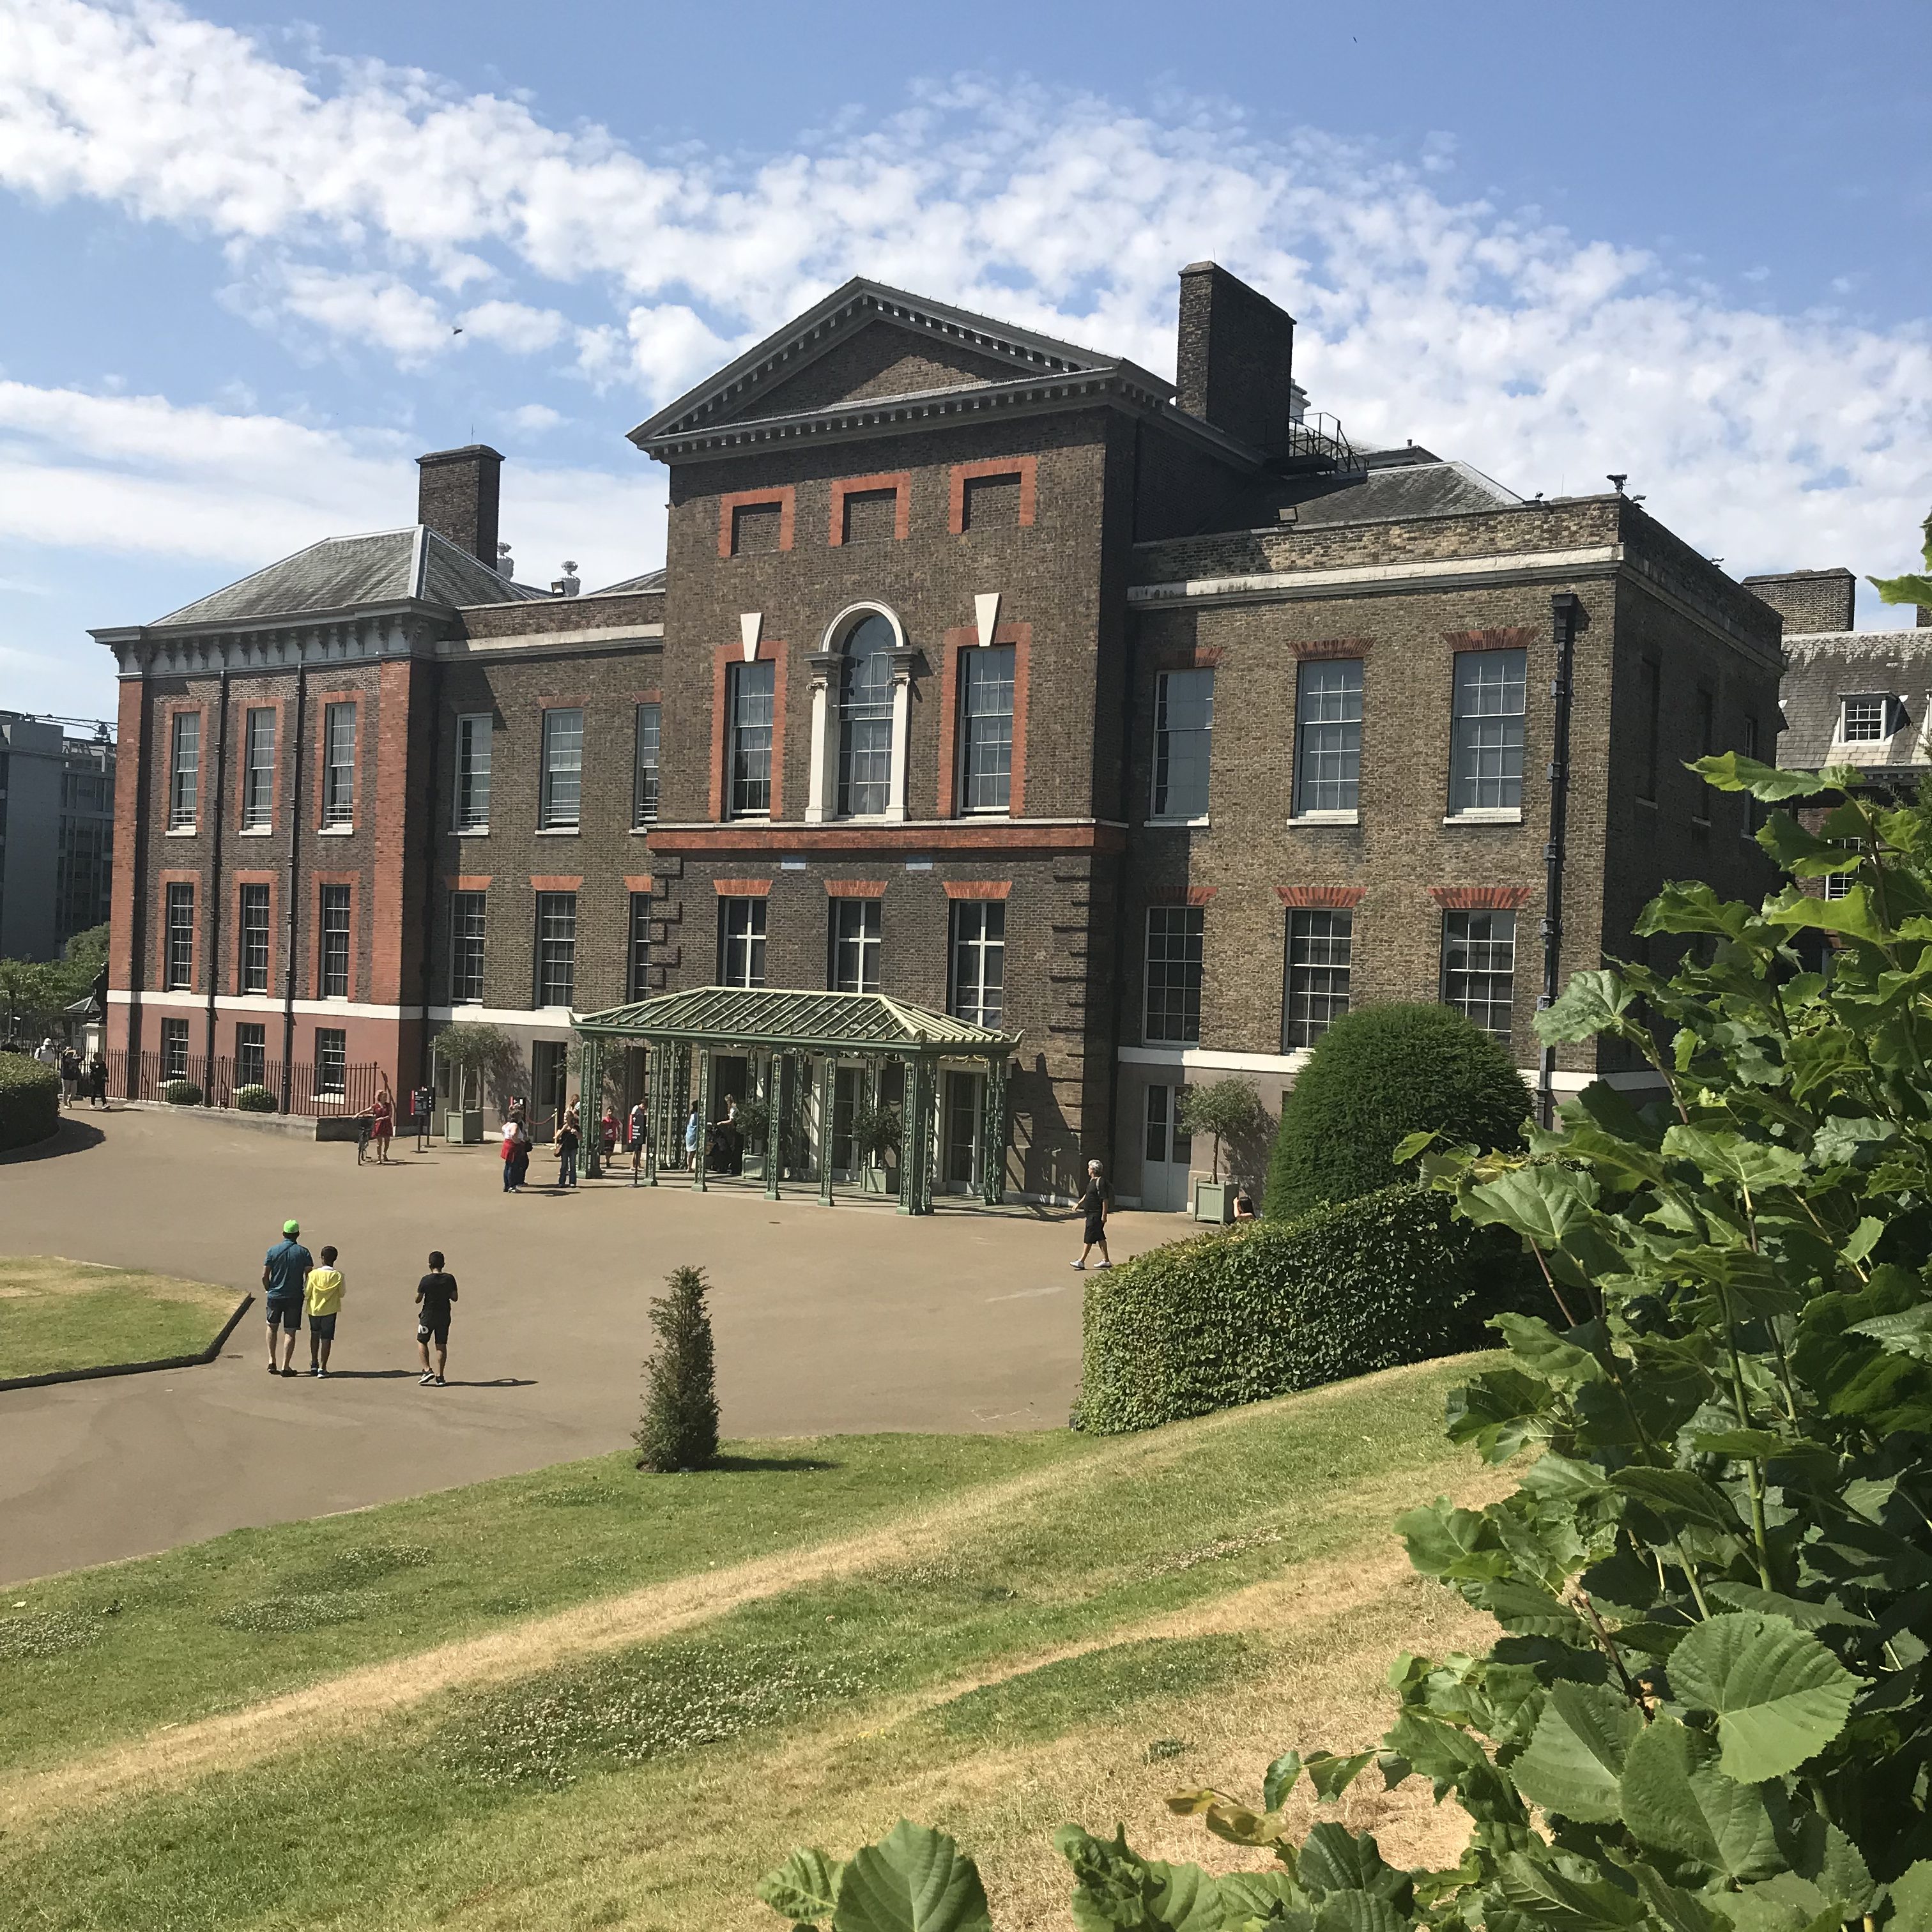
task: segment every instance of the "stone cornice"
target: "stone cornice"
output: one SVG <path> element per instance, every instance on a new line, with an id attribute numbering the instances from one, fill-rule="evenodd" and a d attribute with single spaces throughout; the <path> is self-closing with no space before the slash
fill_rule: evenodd
<path id="1" fill-rule="evenodd" d="M 431 655 L 453 621 L 446 608 L 413 599 L 349 610 L 310 613 L 203 627 L 132 626 L 104 628 L 89 633 L 118 657 L 121 678 L 189 676 L 231 673 L 266 673 Z"/>

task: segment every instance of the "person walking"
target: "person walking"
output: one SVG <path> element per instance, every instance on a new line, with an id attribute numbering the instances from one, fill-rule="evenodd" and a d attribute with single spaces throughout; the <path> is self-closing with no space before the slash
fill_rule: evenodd
<path id="1" fill-rule="evenodd" d="M 296 1374 L 292 1364 L 296 1341 L 301 1328 L 308 1274 L 314 1265 L 314 1258 L 300 1241 L 298 1222 L 292 1218 L 284 1222 L 282 1240 L 267 1251 L 262 1274 L 268 1346 L 268 1372 L 290 1377 Z M 278 1360 L 278 1336 L 286 1345 Z"/>
<path id="2" fill-rule="evenodd" d="M 70 1045 L 61 1052 L 58 1067 L 63 1103 L 70 1110 L 77 1104 L 80 1096 L 81 1068 L 79 1057 Z"/>
<path id="3" fill-rule="evenodd" d="M 425 1083 L 417 1086 L 412 1091 L 412 1106 L 416 1135 L 416 1152 L 427 1152 L 433 1127 L 435 1097 L 434 1088 Z"/>
<path id="4" fill-rule="evenodd" d="M 107 1070 L 103 1056 L 98 1050 L 91 1057 L 88 1069 L 88 1083 L 91 1105 L 96 1108 L 106 1107 L 107 1095 Z"/>
<path id="5" fill-rule="evenodd" d="M 505 1120 L 502 1130 L 500 1153 L 502 1166 L 502 1192 L 514 1192 L 519 1184 L 519 1152 L 526 1139 L 522 1123 L 513 1112 Z"/>
<path id="6" fill-rule="evenodd" d="M 416 1294 L 418 1315 L 417 1336 L 422 1368 L 420 1385 L 444 1387 L 448 1340 L 453 1302 L 458 1298 L 457 1281 L 446 1271 L 445 1257 L 440 1251 L 431 1251 L 428 1258 L 430 1271 L 420 1278 Z M 435 1367 L 431 1370 L 430 1351 L 432 1341 L 437 1352 Z"/>
<path id="7" fill-rule="evenodd" d="M 389 1146 L 394 1133 L 395 1106 L 393 1094 L 385 1076 L 380 1080 L 379 1090 L 371 1114 L 371 1133 L 376 1150 L 376 1160 L 379 1165 L 389 1164 Z"/>
<path id="8" fill-rule="evenodd" d="M 332 1246 L 324 1245 L 320 1250 L 320 1266 L 310 1270 L 307 1277 L 305 1300 L 310 1335 L 311 1376 L 320 1379 L 328 1376 L 328 1364 L 344 1289 L 344 1276 L 335 1266 L 338 1250 Z"/>
<path id="9" fill-rule="evenodd" d="M 1081 1258 L 1071 1264 L 1076 1270 L 1086 1270 L 1089 1256 L 1097 1245 L 1101 1256 L 1099 1268 L 1112 1268 L 1105 1232 L 1109 1204 L 1100 1161 L 1089 1161 L 1086 1187 L 1076 1204 L 1084 1218 L 1084 1246 Z"/>
<path id="10" fill-rule="evenodd" d="M 633 1186 L 639 1184 L 641 1177 L 641 1167 L 648 1126 L 648 1108 L 645 1101 L 640 1098 L 631 1108 L 628 1118 L 628 1132 L 632 1160 Z"/>
<path id="11" fill-rule="evenodd" d="M 567 1110 L 556 1134 L 554 1146 L 559 1159 L 558 1187 L 574 1190 L 577 1185 L 577 1165 L 580 1136 L 578 1110 L 574 1106 Z"/>
<path id="12" fill-rule="evenodd" d="M 684 1134 L 686 1166 L 694 1171 L 698 1156 L 702 1131 L 700 1122 L 699 1103 L 694 1100 L 691 1104 Z"/>

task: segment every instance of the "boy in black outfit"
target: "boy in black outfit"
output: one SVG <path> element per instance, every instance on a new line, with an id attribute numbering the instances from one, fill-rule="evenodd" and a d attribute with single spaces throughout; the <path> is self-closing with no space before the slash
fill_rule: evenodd
<path id="1" fill-rule="evenodd" d="M 422 1372 L 418 1381 L 424 1386 L 445 1386 L 447 1346 L 452 1304 L 458 1297 L 456 1279 L 445 1271 L 445 1256 L 439 1251 L 432 1251 L 428 1257 L 430 1271 L 420 1279 L 416 1296 L 418 1313 L 417 1334 Z M 430 1347 L 434 1340 L 437 1356 L 434 1371 L 430 1369 Z"/>

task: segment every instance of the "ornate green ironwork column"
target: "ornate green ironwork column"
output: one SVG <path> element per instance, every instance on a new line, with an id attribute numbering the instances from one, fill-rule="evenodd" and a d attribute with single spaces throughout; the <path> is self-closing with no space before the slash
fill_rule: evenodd
<path id="1" fill-rule="evenodd" d="M 692 1156 L 692 1186 L 699 1191 L 706 1191 L 708 1133 L 712 1110 L 713 1055 L 710 1046 L 701 1046 L 697 1048 L 697 1095 L 699 1107 L 698 1144 Z"/>
<path id="2" fill-rule="evenodd" d="M 907 1067 L 908 1085 L 901 1157 L 907 1178 L 901 1196 L 901 1212 L 918 1214 L 932 1211 L 934 1067 L 928 1056 L 921 1053 L 909 1058 Z"/>
<path id="3" fill-rule="evenodd" d="M 602 1159 L 602 1042 L 597 1036 L 587 1035 L 580 1037 L 579 1088 L 580 1098 L 579 1130 L 585 1178 L 600 1178 L 603 1172 Z"/>
<path id="4" fill-rule="evenodd" d="M 998 1058 L 988 1060 L 986 1074 L 982 1129 L 982 1194 L 985 1204 L 998 1205 L 1004 1203 L 1006 1178 L 1006 1058 L 1004 1052 Z"/>
<path id="5" fill-rule="evenodd" d="M 768 1199 L 780 1198 L 780 1169 L 783 1135 L 782 1100 L 782 1055 L 775 1051 L 766 1057 L 764 1067 L 763 1098 L 766 1108 L 765 1156 L 765 1194 Z"/>
<path id="6" fill-rule="evenodd" d="M 828 1206 L 833 1204 L 832 1117 L 836 1061 L 830 1052 L 819 1056 L 818 1084 L 818 1154 L 820 1203 Z"/>
<path id="7" fill-rule="evenodd" d="M 647 1098 L 645 1108 L 644 1137 L 641 1165 L 645 1184 L 651 1186 L 657 1186 L 658 1136 L 659 1088 L 662 1071 L 661 1049 L 646 1038 L 644 1042 L 645 1057 L 644 1076 Z"/>

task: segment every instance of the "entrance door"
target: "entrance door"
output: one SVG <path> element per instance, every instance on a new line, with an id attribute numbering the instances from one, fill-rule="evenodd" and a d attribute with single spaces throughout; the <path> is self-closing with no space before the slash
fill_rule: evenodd
<path id="1" fill-rule="evenodd" d="M 1186 1089 L 1181 1085 L 1150 1084 L 1146 1089 L 1142 1200 L 1144 1208 L 1156 1211 L 1182 1211 L 1187 1207 L 1190 1139 L 1178 1126 L 1180 1099 Z"/>
<path id="2" fill-rule="evenodd" d="M 831 1144 L 831 1156 L 835 1178 L 849 1180 L 858 1179 L 859 1154 L 854 1138 L 854 1117 L 862 1096 L 866 1069 L 860 1064 L 841 1064 L 835 1070 Z"/>
<path id="3" fill-rule="evenodd" d="M 984 1075 L 950 1069 L 945 1075 L 944 1179 L 947 1189 L 969 1193 L 976 1191 L 980 1185 Z"/>

